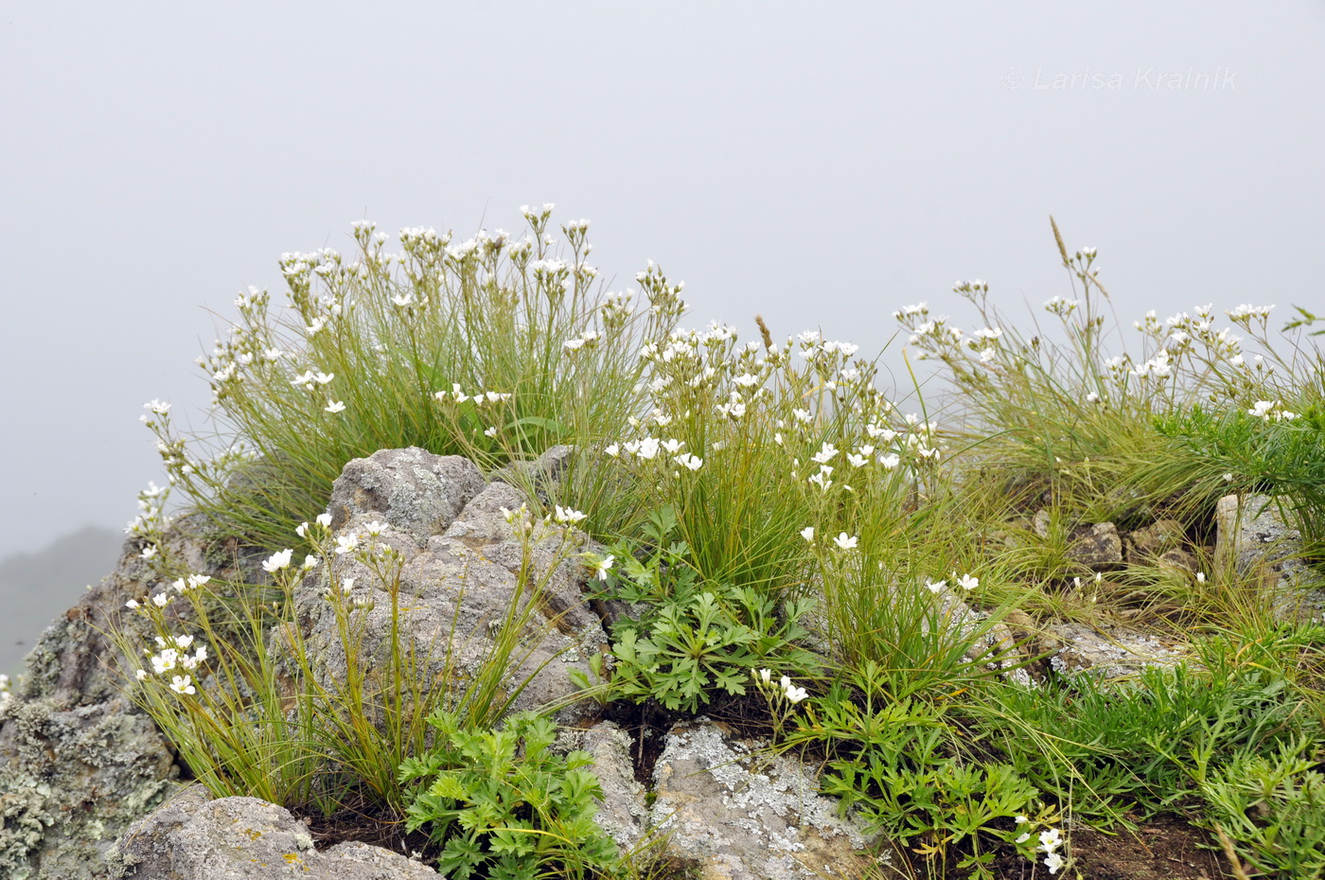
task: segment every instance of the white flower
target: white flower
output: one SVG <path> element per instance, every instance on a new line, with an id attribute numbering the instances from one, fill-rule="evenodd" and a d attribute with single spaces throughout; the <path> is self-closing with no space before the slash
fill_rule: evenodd
<path id="1" fill-rule="evenodd" d="M 614 443 L 604 448 L 604 453 L 611 457 L 618 457 L 620 452 L 620 444 Z"/>
<path id="2" fill-rule="evenodd" d="M 335 551 L 339 556 L 354 551 L 358 546 L 358 536 L 353 534 L 337 536 L 336 540 L 337 544 Z"/>
<path id="3" fill-rule="evenodd" d="M 804 688 L 797 687 L 793 685 L 787 676 L 783 676 L 781 682 L 785 698 L 791 703 L 795 704 L 807 698 L 808 694 Z"/>
<path id="4" fill-rule="evenodd" d="M 608 571 L 613 567 L 615 560 L 614 555 L 610 555 L 601 559 L 594 560 L 590 566 L 594 577 L 600 580 L 606 580 Z"/>
<path id="5" fill-rule="evenodd" d="M 957 584 L 964 590 L 969 591 L 979 586 L 979 579 L 969 574 L 966 574 L 957 579 Z"/>
<path id="6" fill-rule="evenodd" d="M 338 413 L 345 410 L 345 404 L 341 401 L 335 401 L 324 408 L 327 413 Z"/>
<path id="7" fill-rule="evenodd" d="M 261 564 L 265 572 L 272 573 L 287 568 L 290 563 L 293 550 L 288 548 L 273 555 Z"/>
<path id="8" fill-rule="evenodd" d="M 152 559 L 158 552 L 158 548 L 154 545 L 148 545 L 140 552 L 140 557 L 144 559 Z"/>
<path id="9" fill-rule="evenodd" d="M 696 471 L 704 464 L 702 459 L 689 453 L 683 453 L 674 457 L 674 461 L 692 471 Z"/>
<path id="10" fill-rule="evenodd" d="M 636 454 L 640 459 L 647 460 L 653 460 L 658 454 L 660 446 L 660 441 L 652 437 L 648 437 L 638 443 Z"/>
<path id="11" fill-rule="evenodd" d="M 159 654 L 150 656 L 150 661 L 156 674 L 161 675 L 172 670 L 176 667 L 178 659 L 178 651 L 172 647 L 164 650 Z"/>
<path id="12" fill-rule="evenodd" d="M 152 600 L 157 607 L 164 607 L 171 601 L 171 597 L 166 592 L 162 592 L 155 595 Z"/>
<path id="13" fill-rule="evenodd" d="M 308 554 L 305 558 L 302 568 L 303 570 L 307 571 L 317 566 L 320 560 L 316 555 Z"/>
<path id="14" fill-rule="evenodd" d="M 330 528 L 333 519 L 329 513 L 318 514 L 315 520 L 317 524 L 325 528 Z"/>
<path id="15" fill-rule="evenodd" d="M 365 533 L 370 536 L 377 537 L 383 534 L 387 528 L 387 524 L 379 521 L 370 521 L 364 525 Z"/>
<path id="16" fill-rule="evenodd" d="M 564 508 L 559 505 L 555 507 L 555 521 L 559 523 L 574 525 L 580 523 L 588 517 L 585 513 L 569 508 Z"/>
<path id="17" fill-rule="evenodd" d="M 491 426 L 483 431 L 485 437 L 493 438 L 497 436 L 498 432 L 498 428 L 495 426 Z"/>
<path id="18" fill-rule="evenodd" d="M 855 536 L 850 536 L 845 532 L 841 532 L 833 541 L 840 549 L 845 550 L 856 549 L 859 539 Z"/>
<path id="19" fill-rule="evenodd" d="M 145 680 L 150 676 L 146 669 L 140 668 L 135 673 L 137 680 L 141 681 Z"/>
<path id="20" fill-rule="evenodd" d="M 1039 834 L 1040 848 L 1046 852 L 1051 853 L 1055 850 L 1062 844 L 1061 836 L 1058 829 L 1051 828 Z"/>
<path id="21" fill-rule="evenodd" d="M 830 443 L 824 442 L 819 452 L 812 456 L 812 460 L 821 464 L 825 464 L 832 460 L 838 454 L 838 450 Z"/>
<path id="22" fill-rule="evenodd" d="M 933 593 L 936 594 L 943 590 L 946 585 L 946 581 L 942 581 L 934 582 L 927 579 L 925 587 Z"/>
<path id="23" fill-rule="evenodd" d="M 1064 865 L 1064 861 L 1061 855 L 1056 852 L 1050 852 L 1045 856 L 1044 863 L 1050 874 L 1054 874 Z"/>
<path id="24" fill-rule="evenodd" d="M 196 693 L 196 689 L 191 682 L 191 677 L 187 675 L 181 676 L 177 675 L 173 677 L 170 687 L 172 691 L 182 695 L 192 695 Z"/>
<path id="25" fill-rule="evenodd" d="M 670 455 L 674 455 L 678 453 L 682 445 L 684 445 L 684 441 L 680 441 L 675 439 L 668 439 L 661 443 L 662 448 Z"/>
<path id="26" fill-rule="evenodd" d="M 733 380 L 736 384 L 745 387 L 752 387 L 758 383 L 758 378 L 747 372 L 738 377 Z"/>
<path id="27" fill-rule="evenodd" d="M 899 465 L 900 460 L 897 454 L 887 454 L 879 457 L 878 462 L 889 470 L 895 469 Z"/>
<path id="28" fill-rule="evenodd" d="M 800 531 L 800 535 L 808 542 L 813 543 L 814 540 L 815 530 L 813 526 L 808 526 Z"/>
<path id="29" fill-rule="evenodd" d="M 163 416 L 167 414 L 171 408 L 171 404 L 162 402 L 156 399 L 154 399 L 148 403 L 144 404 L 144 408 L 149 410 L 154 414 Z"/>

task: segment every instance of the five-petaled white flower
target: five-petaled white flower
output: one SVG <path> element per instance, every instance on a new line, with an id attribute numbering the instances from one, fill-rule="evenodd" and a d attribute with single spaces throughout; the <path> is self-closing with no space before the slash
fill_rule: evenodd
<path id="1" fill-rule="evenodd" d="M 855 536 L 850 536 L 845 532 L 841 532 L 833 541 L 840 549 L 845 550 L 856 549 L 859 539 Z"/>
<path id="2" fill-rule="evenodd" d="M 335 401 L 324 408 L 327 413 L 339 413 L 345 410 L 346 407 L 343 401 Z"/>
<path id="3" fill-rule="evenodd" d="M 191 676 L 185 675 L 177 675 L 173 677 L 170 687 L 172 691 L 182 695 L 192 695 L 196 693 L 196 689 L 191 682 Z"/>

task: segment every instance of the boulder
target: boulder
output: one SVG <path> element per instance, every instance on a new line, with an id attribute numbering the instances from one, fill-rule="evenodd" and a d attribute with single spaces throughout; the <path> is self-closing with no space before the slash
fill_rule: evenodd
<path id="1" fill-rule="evenodd" d="M 416 447 L 378 451 L 367 458 L 352 460 L 345 465 L 340 476 L 334 483 L 328 507 L 334 529 L 343 533 L 374 519 L 384 520 L 401 535 L 409 537 L 420 549 L 431 536 L 442 533 L 467 505 L 487 484 L 475 463 L 459 456 L 438 456 Z"/>
<path id="2" fill-rule="evenodd" d="M 45 630 L 26 659 L 26 671 L 13 698 L 0 707 L 0 876 L 11 879 L 90 880 L 104 876 L 104 856 L 116 837 L 175 788 L 178 771 L 171 746 L 148 715 L 133 705 L 124 695 L 133 670 L 123 665 L 110 632 L 119 631 L 130 641 L 150 642 L 144 619 L 126 610 L 125 603 L 165 588 L 142 556 L 138 540 L 130 539 L 114 572 L 88 591 L 82 600 Z M 218 570 L 208 558 L 200 521 L 184 518 L 168 528 L 162 549 L 198 572 Z"/>
<path id="3" fill-rule="evenodd" d="M 1172 667 L 1181 662 L 1191 660 L 1192 656 L 1185 643 L 1120 625 L 1102 624 L 1092 625 L 1070 622 L 1055 622 L 1044 626 L 1045 636 L 1060 645 L 1049 658 L 1051 668 L 1057 673 L 1070 677 L 1085 673 L 1103 681 L 1134 677 L 1143 669 L 1151 666 Z"/>
<path id="4" fill-rule="evenodd" d="M 1216 558 L 1257 590 L 1278 617 L 1288 619 L 1295 617 L 1320 620 L 1325 606 L 1325 586 L 1318 575 L 1302 559 L 1303 546 L 1300 531 L 1286 523 L 1276 499 L 1263 495 L 1230 495 L 1218 500 L 1216 509 L 1217 529 Z"/>
<path id="5" fill-rule="evenodd" d="M 319 853 L 307 826 L 282 808 L 255 798 L 231 797 L 211 800 L 200 786 L 192 786 L 134 824 L 108 856 L 110 876 L 136 880 L 275 880 L 293 877 L 320 878 L 324 880 L 437 880 L 441 876 L 429 866 L 381 848 L 355 842 L 339 844 Z"/>
<path id="6" fill-rule="evenodd" d="M 704 880 L 814 880 L 865 877 L 872 861 L 864 852 L 869 841 L 865 830 L 853 820 L 839 817 L 836 800 L 819 795 L 817 779 L 795 757 L 770 753 L 765 742 L 738 739 L 724 726 L 702 717 L 674 726 L 667 735 L 653 774 L 655 799 L 651 811 L 651 827 L 661 841 L 662 854 L 674 863 L 693 866 Z"/>
<path id="7" fill-rule="evenodd" d="M 393 639 L 416 658 L 416 675 L 461 687 L 481 673 L 496 647 L 496 637 L 509 618 L 519 635 L 503 685 L 513 711 L 559 706 L 558 723 L 583 726 L 596 719 L 596 705 L 576 701 L 570 670 L 592 677 L 590 657 L 607 654 L 608 640 L 599 618 L 586 603 L 584 567 L 577 556 L 587 544 L 586 536 L 571 527 L 544 523 L 522 515 L 508 519 L 526 500 L 514 487 L 503 483 L 476 485 L 477 469 L 463 459 L 445 458 L 419 450 L 387 450 L 348 464 L 333 487 L 331 513 L 335 538 L 391 549 L 391 557 L 363 559 L 357 552 L 335 555 L 305 578 L 294 593 L 300 627 L 320 685 L 329 689 L 346 680 L 348 662 L 338 614 L 348 614 L 350 630 L 356 633 L 355 660 L 367 672 L 389 661 Z M 374 520 L 383 526 L 374 538 L 362 530 Z"/>

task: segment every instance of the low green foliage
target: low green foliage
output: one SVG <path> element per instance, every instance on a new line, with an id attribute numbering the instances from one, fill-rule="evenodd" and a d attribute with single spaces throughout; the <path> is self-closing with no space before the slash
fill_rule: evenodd
<path id="1" fill-rule="evenodd" d="M 774 600 L 755 588 L 702 582 L 691 561 L 688 543 L 668 540 L 677 523 L 668 507 L 651 513 L 648 533 L 653 542 L 652 552 L 642 561 L 634 557 L 631 542 L 620 542 L 611 549 L 623 560 L 604 595 L 608 598 L 628 602 L 643 609 L 638 618 L 623 618 L 614 626 L 612 652 L 616 661 L 612 689 L 618 696 L 638 702 L 651 699 L 671 711 L 695 712 L 718 694 L 744 695 L 754 670 L 807 672 L 819 665 L 814 655 L 796 643 L 808 634 L 798 621 L 813 607 L 809 599 L 788 599 L 779 611 Z"/>
<path id="2" fill-rule="evenodd" d="M 1227 836 L 1242 859 L 1259 874 L 1309 880 L 1325 877 L 1325 774 L 1320 773 L 1317 749 L 1304 740 L 1283 743 L 1269 755 L 1242 749 L 1227 763 L 1199 781 L 1200 794 L 1208 806 L 1209 813 L 1200 823 Z"/>
<path id="3" fill-rule="evenodd" d="M 822 782 L 824 791 L 841 799 L 842 809 L 863 818 L 869 826 L 936 862 L 940 877 L 947 858 L 958 854 L 957 868 L 969 868 L 971 877 L 993 878 L 991 841 L 1011 842 L 1016 817 L 1038 812 L 1039 791 L 1007 764 L 975 760 L 961 748 L 963 732 L 943 706 L 907 698 L 895 699 L 877 687 L 883 678 L 875 667 L 849 680 L 865 688 L 863 694 L 839 683 L 799 718 L 789 744 L 813 744 L 828 751 L 828 761 Z"/>
<path id="4" fill-rule="evenodd" d="M 576 750 L 562 756 L 550 750 L 556 738 L 555 724 L 534 712 L 509 715 L 500 729 L 470 729 L 456 712 L 440 711 L 428 719 L 438 734 L 437 746 L 401 763 L 400 781 L 418 788 L 407 812 L 409 830 L 426 829 L 432 841 L 442 848 L 437 867 L 444 875 L 460 880 L 481 876 L 493 880 L 533 880 L 550 874 L 561 877 L 615 877 L 621 866 L 616 846 L 595 823 L 596 801 L 603 794 L 594 774 L 585 768 L 593 763 L 590 755 Z"/>

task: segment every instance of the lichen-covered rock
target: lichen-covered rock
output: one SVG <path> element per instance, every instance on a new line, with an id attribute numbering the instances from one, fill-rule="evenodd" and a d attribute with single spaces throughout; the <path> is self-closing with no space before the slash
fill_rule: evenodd
<path id="1" fill-rule="evenodd" d="M 1102 624 L 1094 626 L 1070 622 L 1049 623 L 1044 629 L 1047 636 L 1060 645 L 1050 658 L 1050 666 L 1061 675 L 1088 674 L 1102 681 L 1133 677 L 1150 666 L 1171 667 L 1192 658 L 1184 643 L 1119 625 Z"/>
<path id="2" fill-rule="evenodd" d="M 1111 521 L 1075 528 L 1070 534 L 1070 541 L 1066 554 L 1066 558 L 1089 568 L 1093 571 L 1107 571 L 1117 568 L 1123 563 L 1122 542 L 1115 525 Z"/>
<path id="3" fill-rule="evenodd" d="M 607 652 L 607 636 L 597 615 L 586 605 L 584 566 L 577 557 L 588 539 L 573 528 L 518 518 L 509 521 L 506 511 L 516 511 L 526 499 L 512 486 L 496 482 L 473 492 L 476 469 L 468 462 L 411 449 L 402 468 L 396 449 L 348 464 L 333 488 L 333 527 L 337 538 L 366 540 L 359 530 L 368 522 L 386 520 L 374 541 L 395 551 L 398 566 L 388 573 L 352 553 L 338 555 L 303 580 L 294 597 L 309 656 L 322 686 L 333 688 L 347 676 L 348 662 L 335 602 L 329 600 L 334 577 L 355 633 L 356 664 L 367 671 L 388 661 L 394 642 L 415 659 L 417 676 L 462 687 L 479 674 L 493 653 L 496 635 L 508 619 L 518 622 L 519 641 L 504 679 L 505 695 L 513 695 L 512 711 L 574 703 L 575 689 L 568 674 L 573 668 L 592 678 L 590 656 Z M 597 707 L 583 702 L 565 706 L 557 715 L 559 723 L 577 725 L 592 721 Z M 397 489 L 392 475 L 401 474 L 409 489 Z M 431 492 L 450 500 L 439 505 Z"/>
<path id="4" fill-rule="evenodd" d="M 615 723 L 605 720 L 584 731 L 577 747 L 589 753 L 593 759 L 593 772 L 603 792 L 596 817 L 597 824 L 624 850 L 630 850 L 638 844 L 647 830 L 649 815 L 645 788 L 635 777 L 629 736 Z"/>
<path id="5" fill-rule="evenodd" d="M 1279 617 L 1321 620 L 1325 604 L 1325 585 L 1301 558 L 1303 547 L 1300 532 L 1286 523 L 1274 498 L 1262 495 L 1230 496 L 1219 499 L 1216 509 L 1217 532 L 1216 558 L 1233 566 L 1238 576 L 1250 581 Z"/>
<path id="6" fill-rule="evenodd" d="M 132 826 L 109 855 L 109 876 L 137 880 L 262 880 L 297 877 L 331 880 L 436 880 L 440 876 L 432 868 L 395 853 L 361 843 L 341 843 L 323 852 L 317 852 L 307 826 L 282 808 L 255 798 L 233 797 L 211 800 L 202 789 L 193 786 Z"/>
<path id="7" fill-rule="evenodd" d="M 837 815 L 837 802 L 818 793 L 817 782 L 801 763 L 790 756 L 769 754 L 762 743 L 731 738 L 722 726 L 703 718 L 672 728 L 654 770 L 655 796 L 651 820 L 666 857 L 697 866 L 704 880 L 821 880 L 825 878 L 855 879 L 864 876 L 871 861 L 865 853 L 867 838 L 860 826 Z"/>
<path id="8" fill-rule="evenodd" d="M 382 519 L 421 548 L 429 537 L 443 532 L 468 502 L 484 488 L 486 482 L 474 462 L 458 456 L 439 456 L 416 447 L 401 449 L 381 450 L 368 457 L 349 461 L 334 484 L 328 507 L 334 530 L 345 531 L 367 519 Z"/>
<path id="9" fill-rule="evenodd" d="M 0 712 L 0 877 L 19 879 L 81 880 L 104 877 L 104 853 L 118 834 L 149 810 L 174 787 L 177 774 L 173 751 L 150 717 L 135 707 L 123 694 L 133 670 L 121 666 L 120 653 L 109 633 L 119 631 L 130 641 L 150 642 L 145 620 L 125 610 L 125 603 L 164 588 L 142 557 L 136 541 L 129 540 L 116 570 L 88 592 L 81 601 L 47 628 L 26 660 L 26 671 L 15 696 Z M 196 521 L 181 520 L 168 530 L 163 546 L 165 551 L 196 571 L 213 571 Z"/>

